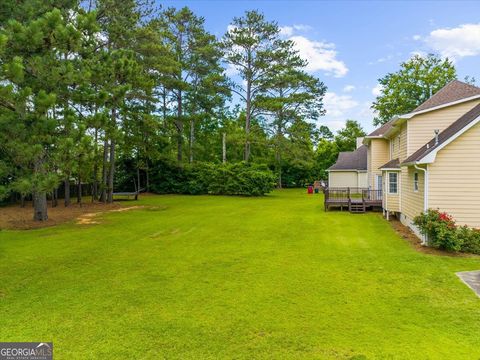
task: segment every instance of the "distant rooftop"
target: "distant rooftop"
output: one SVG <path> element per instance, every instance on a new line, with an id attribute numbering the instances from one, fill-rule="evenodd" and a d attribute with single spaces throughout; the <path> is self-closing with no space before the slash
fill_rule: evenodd
<path id="1" fill-rule="evenodd" d="M 367 170 L 367 148 L 364 144 L 354 151 L 350 152 L 340 152 L 336 163 L 327 170 Z"/>

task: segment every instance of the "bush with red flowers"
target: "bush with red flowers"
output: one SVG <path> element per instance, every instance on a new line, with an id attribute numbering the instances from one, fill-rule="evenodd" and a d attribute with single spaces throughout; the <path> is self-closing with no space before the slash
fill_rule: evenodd
<path id="1" fill-rule="evenodd" d="M 419 229 L 422 234 L 427 237 L 428 245 L 437 248 L 449 251 L 459 251 L 480 254 L 480 230 L 467 227 L 468 226 L 458 226 L 452 216 L 445 212 L 441 212 L 438 210 L 430 209 L 418 216 L 414 219 L 414 223 Z"/>
<path id="2" fill-rule="evenodd" d="M 432 209 L 430 209 L 425 213 L 421 214 L 414 219 L 414 223 L 419 229 L 423 236 L 427 236 L 428 244 L 433 247 L 449 251 L 461 251 L 463 241 L 458 235 L 457 227 L 453 218 L 447 213 Z"/>

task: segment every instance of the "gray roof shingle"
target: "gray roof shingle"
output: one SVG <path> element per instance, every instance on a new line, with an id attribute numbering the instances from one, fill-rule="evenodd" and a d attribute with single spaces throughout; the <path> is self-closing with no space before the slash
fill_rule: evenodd
<path id="1" fill-rule="evenodd" d="M 387 132 L 393 125 L 394 119 L 391 119 L 391 120 L 381 126 L 368 135 L 368 137 L 371 136 L 381 136 Z"/>
<path id="2" fill-rule="evenodd" d="M 398 158 L 394 159 L 393 159 L 388 162 L 380 167 L 378 168 L 381 169 L 400 169 L 400 163 Z"/>
<path id="3" fill-rule="evenodd" d="M 364 144 L 354 151 L 350 152 L 340 152 L 337 160 L 335 164 L 331 166 L 328 170 L 367 170 L 367 148 Z"/>
<path id="4" fill-rule="evenodd" d="M 415 112 L 424 110 L 459 100 L 473 96 L 480 95 L 480 88 L 457 80 L 453 80 L 442 88 L 427 100 L 412 111 Z"/>

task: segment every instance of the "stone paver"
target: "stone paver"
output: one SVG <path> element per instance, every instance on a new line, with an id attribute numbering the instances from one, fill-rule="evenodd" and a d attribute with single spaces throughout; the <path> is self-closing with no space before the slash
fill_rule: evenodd
<path id="1" fill-rule="evenodd" d="M 480 297 L 480 270 L 478 271 L 473 271 L 459 272 L 455 274 L 469 287 Z"/>

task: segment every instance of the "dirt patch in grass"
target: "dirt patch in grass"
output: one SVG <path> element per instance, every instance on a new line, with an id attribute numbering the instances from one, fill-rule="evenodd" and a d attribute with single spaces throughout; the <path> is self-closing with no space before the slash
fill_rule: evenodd
<path id="1" fill-rule="evenodd" d="M 8 206 L 0 208 L 0 229 L 32 229 L 53 226 L 77 219 L 84 219 L 80 221 L 93 223 L 95 214 L 101 212 L 114 210 L 119 211 L 130 208 L 122 204 L 116 202 L 112 204 L 95 203 L 87 202 L 81 205 L 74 203 L 67 208 L 60 204 L 56 207 L 48 206 L 48 213 L 49 219 L 44 222 L 38 222 L 33 220 L 33 209 L 31 203 L 27 203 L 23 209 L 17 205 Z"/>
<path id="2" fill-rule="evenodd" d="M 449 252 L 422 245 L 420 239 L 415 235 L 411 229 L 404 225 L 397 219 L 391 219 L 389 222 L 395 231 L 413 247 L 417 251 L 428 254 L 444 256 L 457 257 L 480 257 L 474 254 L 461 253 L 457 253 Z"/>
<path id="3" fill-rule="evenodd" d="M 77 218 L 76 224 L 83 225 L 88 225 L 99 224 L 100 222 L 97 217 L 98 213 L 100 212 L 95 212 L 93 213 L 87 213 L 82 215 L 78 217 Z M 111 209 L 107 210 L 106 208 L 105 211 L 112 212 L 122 212 L 131 210 L 142 209 L 146 207 L 144 206 L 130 206 L 126 207 L 123 207 Z"/>

